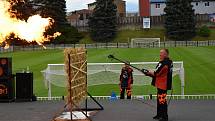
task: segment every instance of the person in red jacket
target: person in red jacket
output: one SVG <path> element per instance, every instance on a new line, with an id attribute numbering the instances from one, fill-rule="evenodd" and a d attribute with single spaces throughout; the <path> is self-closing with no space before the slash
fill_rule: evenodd
<path id="1" fill-rule="evenodd" d="M 131 87 L 133 83 L 133 70 L 128 64 L 124 64 L 126 65 L 122 68 L 120 78 L 120 85 L 119 83 L 120 87 L 120 99 L 125 99 L 125 90 L 127 94 L 127 99 L 131 99 L 131 94 L 132 90 L 130 89 L 133 87 Z M 128 61 L 127 63 L 129 63 Z"/>
<path id="2" fill-rule="evenodd" d="M 169 54 L 169 50 L 167 49 L 161 49 L 160 52 L 160 60 L 157 66 L 155 71 L 151 71 L 153 70 L 147 72 L 146 75 L 152 77 L 153 79 L 151 84 L 157 88 L 157 115 L 154 117 L 152 118 L 161 121 L 168 121 L 168 117 L 167 96 L 167 91 L 172 89 L 172 74 L 173 64 L 171 59 L 170 61 Z"/>

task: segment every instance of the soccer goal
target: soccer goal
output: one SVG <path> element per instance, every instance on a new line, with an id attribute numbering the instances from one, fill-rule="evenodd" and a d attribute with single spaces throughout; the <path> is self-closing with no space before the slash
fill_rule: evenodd
<path id="1" fill-rule="evenodd" d="M 160 42 L 160 38 L 132 38 L 131 41 L 131 47 L 134 48 L 140 48 L 149 47 L 147 48 L 152 47 L 160 47 L 161 46 Z"/>
<path id="2" fill-rule="evenodd" d="M 88 63 L 87 66 L 87 80 L 88 86 L 103 85 L 115 84 L 119 84 L 119 76 L 121 72 L 121 68 L 122 68 L 124 64 L 122 63 Z M 48 64 L 48 67 L 44 70 L 42 72 L 44 76 L 44 80 L 46 85 L 49 89 L 48 96 L 51 97 L 51 86 L 52 84 L 56 86 L 62 87 L 66 87 L 64 64 Z M 179 76 L 181 83 L 181 95 L 184 95 L 185 79 L 184 75 L 185 75 L 183 63 L 184 62 L 180 61 L 178 62 L 174 62 L 173 65 L 173 77 L 177 75 Z M 150 85 L 151 83 L 151 78 L 145 76 L 140 72 L 134 69 L 133 77 L 134 79 L 134 84 L 132 85 L 139 85 L 137 86 L 146 85 Z M 151 69 L 155 68 L 158 62 L 135 62 L 131 64 L 139 68 Z"/>

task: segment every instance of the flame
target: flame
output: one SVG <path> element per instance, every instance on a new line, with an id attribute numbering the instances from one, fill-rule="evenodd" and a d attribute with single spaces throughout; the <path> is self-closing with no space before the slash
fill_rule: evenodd
<path id="1" fill-rule="evenodd" d="M 46 37 L 44 36 L 44 32 L 53 25 L 53 21 L 55 21 L 51 18 L 43 18 L 39 15 L 36 15 L 29 17 L 27 21 L 25 21 L 19 20 L 15 18 L 11 18 L 11 14 L 8 11 L 10 7 L 10 5 L 8 2 L 4 1 L 0 1 L 0 45 L 5 44 L 5 47 L 8 48 L 9 46 L 9 44 L 5 41 L 12 32 L 15 36 L 16 37 L 25 40 L 30 43 L 31 42 L 35 42 L 38 44 L 43 46 L 43 43 L 47 41 L 50 41 L 51 38 L 57 38 L 55 37 L 62 35 L 58 32 L 57 32 L 52 36 L 50 36 L 50 35 Z"/>

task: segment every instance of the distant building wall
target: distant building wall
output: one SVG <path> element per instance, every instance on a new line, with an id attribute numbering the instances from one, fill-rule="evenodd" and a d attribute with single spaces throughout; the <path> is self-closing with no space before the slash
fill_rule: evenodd
<path id="1" fill-rule="evenodd" d="M 117 11 L 118 15 L 119 16 L 123 17 L 126 16 L 126 2 L 122 0 L 114 0 L 114 4 L 115 3 L 117 7 Z"/>
<path id="2" fill-rule="evenodd" d="M 150 4 L 149 0 L 139 0 L 139 12 L 141 17 L 146 17 L 150 16 Z"/>
<path id="3" fill-rule="evenodd" d="M 151 16 L 160 16 L 165 14 L 164 10 L 166 6 L 166 0 L 139 0 L 139 6 L 140 6 L 139 10 L 140 16 L 142 16 L 143 17 L 149 14 Z M 195 14 L 211 14 L 215 13 L 215 1 L 211 0 L 193 0 L 193 2 L 191 3 L 193 6 L 194 11 L 195 9 Z M 148 10 L 150 12 L 147 14 Z M 149 7 L 148 5 L 149 3 Z"/>
<path id="4" fill-rule="evenodd" d="M 151 11 L 150 15 L 153 16 L 157 16 L 164 15 L 165 14 L 164 10 L 166 6 L 166 4 L 164 3 L 151 3 L 150 6 L 150 13 Z"/>
<path id="5" fill-rule="evenodd" d="M 114 3 L 117 7 L 117 15 L 121 17 L 125 17 L 126 15 L 126 1 L 122 0 L 113 0 Z M 95 2 L 88 4 L 88 10 L 94 10 L 96 6 L 96 2 Z"/>
<path id="6" fill-rule="evenodd" d="M 202 1 L 198 2 L 192 2 L 193 8 L 194 9 L 196 14 L 211 14 L 215 13 L 215 1 L 207 1 L 205 2 Z M 210 6 L 205 6 L 208 5 Z"/>

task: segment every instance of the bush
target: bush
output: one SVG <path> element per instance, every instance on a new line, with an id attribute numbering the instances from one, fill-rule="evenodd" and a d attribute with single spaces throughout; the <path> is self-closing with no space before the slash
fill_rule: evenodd
<path id="1" fill-rule="evenodd" d="M 210 29 L 206 26 L 201 26 L 203 27 L 199 28 L 198 33 L 199 36 L 204 37 L 209 37 L 210 35 Z"/>
<path id="2" fill-rule="evenodd" d="M 78 30 L 74 27 L 68 26 L 63 26 L 65 27 L 61 27 L 60 30 L 61 36 L 57 37 L 54 41 L 53 43 L 58 44 L 74 44 L 79 42 L 81 38 L 82 40 L 83 36 L 80 32 L 79 34 Z"/>

